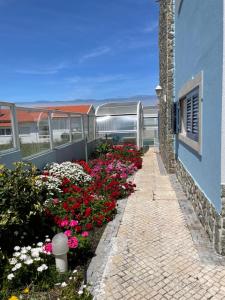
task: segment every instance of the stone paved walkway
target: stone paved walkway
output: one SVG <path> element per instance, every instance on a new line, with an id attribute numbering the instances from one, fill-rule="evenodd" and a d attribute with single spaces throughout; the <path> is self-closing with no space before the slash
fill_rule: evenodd
<path id="1" fill-rule="evenodd" d="M 225 260 L 215 253 L 196 216 L 190 203 L 186 198 L 179 184 L 174 176 L 166 176 L 156 150 L 152 149 L 148 151 L 144 157 L 143 169 L 135 174 L 135 181 L 137 185 L 137 191 L 128 199 L 121 223 L 116 236 L 113 241 L 99 289 L 95 291 L 95 300 L 128 299 L 132 300 L 141 299 L 194 299 L 225 299 Z"/>

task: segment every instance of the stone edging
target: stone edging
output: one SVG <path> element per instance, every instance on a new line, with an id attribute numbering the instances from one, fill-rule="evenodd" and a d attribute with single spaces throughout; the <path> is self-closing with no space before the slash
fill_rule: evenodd
<path id="1" fill-rule="evenodd" d="M 95 253 L 97 256 L 93 257 L 87 271 L 87 281 L 90 285 L 89 291 L 93 294 L 95 300 L 101 288 L 101 281 L 103 277 L 108 260 L 113 247 L 114 240 L 117 235 L 120 224 L 122 220 L 123 215 L 127 202 L 127 198 L 117 201 L 117 213 L 115 217 L 112 221 L 108 223 L 101 238 Z"/>

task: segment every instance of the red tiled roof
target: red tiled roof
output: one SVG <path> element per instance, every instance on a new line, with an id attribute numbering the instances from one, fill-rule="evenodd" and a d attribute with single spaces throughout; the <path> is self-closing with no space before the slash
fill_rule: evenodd
<path id="1" fill-rule="evenodd" d="M 90 109 L 91 105 L 75 105 L 73 106 L 57 106 L 43 107 L 43 109 L 48 110 L 58 110 L 71 113 L 82 113 L 84 114 L 88 113 L 89 109 Z M 17 118 L 18 122 L 34 122 L 38 121 L 39 118 L 43 120 L 44 117 L 41 112 L 36 112 L 21 110 L 17 110 Z M 6 126 L 10 126 L 11 122 L 10 110 L 8 109 L 0 109 L 0 127 Z M 60 114 L 54 114 L 54 118 L 56 116 L 60 117 Z"/>
<path id="2" fill-rule="evenodd" d="M 50 106 L 46 107 L 46 109 L 59 110 L 66 112 L 81 113 L 88 113 L 89 109 L 90 109 L 91 105 L 73 105 L 71 106 Z"/>

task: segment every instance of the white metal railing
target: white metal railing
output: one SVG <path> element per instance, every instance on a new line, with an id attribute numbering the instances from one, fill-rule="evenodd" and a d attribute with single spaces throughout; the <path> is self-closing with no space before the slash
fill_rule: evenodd
<path id="1" fill-rule="evenodd" d="M 87 140 L 87 141 L 95 139 L 95 116 L 91 115 L 90 116 L 79 113 L 69 113 L 63 111 L 39 108 L 21 107 L 16 106 L 14 103 L 4 102 L 0 102 L 0 155 L 11 151 L 20 150 L 22 157 L 32 156 L 44 152 L 52 150 L 57 147 L 61 146 L 81 140 Z M 86 117 L 87 122 L 84 121 Z"/>

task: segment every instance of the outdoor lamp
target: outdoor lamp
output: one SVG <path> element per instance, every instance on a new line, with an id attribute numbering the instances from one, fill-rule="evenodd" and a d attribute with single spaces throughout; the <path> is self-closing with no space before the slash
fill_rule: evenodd
<path id="1" fill-rule="evenodd" d="M 162 87 L 159 85 L 157 85 L 155 89 L 157 97 L 160 98 L 160 97 L 162 93 Z"/>
<path id="2" fill-rule="evenodd" d="M 157 85 L 155 89 L 156 93 L 156 94 L 160 101 L 160 97 L 162 96 L 162 92 L 163 90 L 161 86 L 159 85 Z M 166 95 L 163 95 L 163 99 L 165 103 L 166 101 Z"/>
<path id="3" fill-rule="evenodd" d="M 68 269 L 67 252 L 69 251 L 68 242 L 68 237 L 63 233 L 59 233 L 55 235 L 52 240 L 52 252 L 55 257 L 56 267 L 57 270 L 61 273 L 66 272 Z"/>

